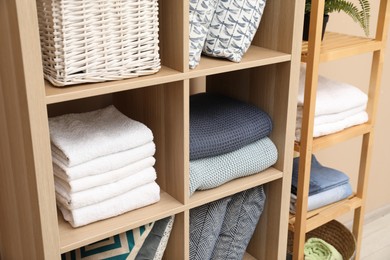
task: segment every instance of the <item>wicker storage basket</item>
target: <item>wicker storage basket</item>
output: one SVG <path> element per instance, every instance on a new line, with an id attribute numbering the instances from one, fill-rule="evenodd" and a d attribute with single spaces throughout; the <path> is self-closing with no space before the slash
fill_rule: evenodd
<path id="1" fill-rule="evenodd" d="M 342 224 L 335 220 L 333 220 L 307 233 L 306 234 L 306 240 L 310 238 L 314 237 L 322 239 L 335 247 L 342 256 L 344 260 L 353 259 L 355 255 L 356 246 L 356 242 L 354 237 L 352 233 Z M 293 233 L 289 231 L 288 240 L 288 247 L 287 251 L 291 256 L 293 252 Z"/>
<path id="2" fill-rule="evenodd" d="M 55 85 L 60 86 L 90 82 L 97 82 L 135 77 L 155 73 L 160 69 L 160 63 L 158 41 L 158 0 L 37 0 L 38 14 L 44 74 L 45 78 Z"/>

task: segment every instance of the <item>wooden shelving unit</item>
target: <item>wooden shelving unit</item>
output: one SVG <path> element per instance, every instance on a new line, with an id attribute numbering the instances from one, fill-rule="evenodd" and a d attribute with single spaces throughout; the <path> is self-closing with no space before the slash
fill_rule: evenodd
<path id="1" fill-rule="evenodd" d="M 306 78 L 304 98 L 305 102 L 302 121 L 301 141 L 295 143 L 295 149 L 300 155 L 296 210 L 296 215 L 290 215 L 289 228 L 294 234 L 293 259 L 303 259 L 304 255 L 303 250 L 306 233 L 348 212 L 354 211 L 353 227 L 352 231 L 357 241 L 356 259 L 359 259 L 366 194 L 369 172 L 373 139 L 373 128 L 375 121 L 384 56 L 384 51 L 387 35 L 390 13 L 389 0 L 380 0 L 380 8 L 377 23 L 376 35 L 374 39 L 364 38 L 336 33 L 326 32 L 323 40 L 321 43 L 321 31 L 323 19 L 324 0 L 312 0 L 311 17 L 309 35 L 309 41 L 303 43 L 301 60 L 306 63 Z M 373 54 L 368 96 L 367 112 L 370 120 L 364 124 L 352 127 L 337 133 L 313 139 L 313 127 L 319 64 L 323 62 L 335 60 L 369 52 Z M 307 207 L 312 153 L 319 150 L 355 137 L 363 137 L 357 187 L 354 195 L 345 200 L 308 212 Z"/>
<path id="2" fill-rule="evenodd" d="M 291 169 L 294 144 L 294 128 L 301 47 L 304 0 L 285 1 L 281 0 L 268 1 L 259 29 L 249 50 L 240 64 L 225 60 L 202 57 L 200 64 L 194 71 L 188 68 L 189 46 L 189 2 L 179 0 L 159 1 L 161 70 L 157 74 L 126 80 L 84 84 L 60 88 L 54 87 L 43 79 L 38 26 L 35 1 L 13 0 L 0 0 L 0 58 L 0 170 L 0 259 L 59 259 L 63 253 L 170 215 L 175 215 L 175 221 L 165 254 L 164 259 L 189 259 L 189 209 L 259 185 L 264 185 L 267 201 L 260 221 L 253 236 L 244 259 L 284 259 L 286 252 L 289 212 L 288 214 L 291 179 Z M 48 117 L 73 112 L 82 112 L 104 107 L 112 103 L 124 114 L 147 125 L 153 132 L 156 145 L 156 163 L 157 181 L 161 188 L 161 199 L 158 203 L 82 227 L 74 229 L 57 213 L 51 159 Z M 278 160 L 274 166 L 264 171 L 248 177 L 237 179 L 212 190 L 197 192 L 189 198 L 189 113 L 190 79 L 205 78 L 205 91 L 221 93 L 254 104 L 267 112 L 273 120 L 273 130 L 270 137 L 278 149 Z"/>

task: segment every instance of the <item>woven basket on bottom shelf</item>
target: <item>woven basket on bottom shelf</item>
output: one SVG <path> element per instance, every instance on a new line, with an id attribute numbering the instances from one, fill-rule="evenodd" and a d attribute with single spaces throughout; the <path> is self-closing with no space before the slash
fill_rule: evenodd
<path id="1" fill-rule="evenodd" d="M 160 69 L 160 63 L 158 42 L 158 0 L 107 0 L 103 1 L 87 0 L 37 0 L 38 16 L 44 72 L 45 78 L 55 85 L 60 86 L 90 82 L 97 82 L 135 77 L 155 73 Z"/>
<path id="2" fill-rule="evenodd" d="M 342 256 L 344 260 L 353 259 L 355 254 L 356 246 L 356 242 L 354 237 L 352 233 L 342 224 L 335 220 L 333 220 L 307 233 L 306 234 L 306 240 L 313 237 L 319 238 L 334 246 L 337 250 Z M 288 240 L 288 245 L 287 252 L 292 255 L 293 251 L 293 233 L 289 231 Z"/>

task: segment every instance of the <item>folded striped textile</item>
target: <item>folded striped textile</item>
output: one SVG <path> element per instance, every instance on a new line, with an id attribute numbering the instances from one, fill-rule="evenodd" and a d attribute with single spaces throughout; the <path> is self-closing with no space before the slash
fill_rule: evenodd
<path id="1" fill-rule="evenodd" d="M 57 157 L 62 163 L 68 167 L 80 164 L 99 157 L 123 151 L 140 146 L 153 141 L 153 133 L 147 126 L 137 121 L 130 119 L 119 111 L 112 105 L 108 107 L 90 112 L 67 114 L 55 117 L 49 118 L 49 126 L 52 151 L 59 156 Z"/>
<path id="2" fill-rule="evenodd" d="M 217 156 L 190 161 L 190 196 L 197 190 L 204 190 L 214 188 L 234 179 L 258 173 L 268 168 L 276 163 L 278 155 L 276 147 L 273 143 L 270 138 L 266 137 L 262 139 L 245 146 L 235 151 Z"/>
<path id="3" fill-rule="evenodd" d="M 253 105 L 224 96 L 207 93 L 201 93 L 190 96 L 190 160 L 194 160 L 209 157 L 215 156 L 234 151 L 258 140 L 266 136 L 271 132 L 272 126 L 271 118 L 265 112 Z"/>

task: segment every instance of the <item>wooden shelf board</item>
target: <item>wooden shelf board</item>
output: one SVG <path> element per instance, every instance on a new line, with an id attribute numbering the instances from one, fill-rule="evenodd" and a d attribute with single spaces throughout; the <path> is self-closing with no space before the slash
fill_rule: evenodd
<path id="1" fill-rule="evenodd" d="M 67 252 L 100 240 L 126 231 L 151 222 L 182 212 L 184 208 L 184 206 L 165 192 L 161 192 L 161 198 L 158 203 L 123 214 L 119 216 L 93 223 L 82 227 L 74 228 L 67 222 L 65 221 L 60 213 L 58 215 L 60 242 L 60 252 L 62 253 Z"/>
<path id="2" fill-rule="evenodd" d="M 272 64 L 284 62 L 291 60 L 291 55 L 284 53 L 255 46 L 251 46 L 245 54 L 242 60 L 238 63 L 230 61 L 226 59 L 216 58 L 209 57 L 202 55 L 199 65 L 194 69 L 189 71 L 189 77 L 193 78 L 215 74 L 250 68 Z"/>
<path id="3" fill-rule="evenodd" d="M 188 207 L 193 208 L 205 204 L 236 193 L 245 190 L 270 182 L 277 179 L 282 178 L 283 174 L 282 172 L 271 167 L 262 172 L 246 177 L 239 178 L 231 181 L 213 189 L 201 191 L 197 191 L 190 197 Z"/>
<path id="4" fill-rule="evenodd" d="M 151 75 L 137 77 L 123 80 L 102 82 L 98 83 L 90 83 L 66 86 L 67 87 L 56 87 L 46 80 L 45 82 L 46 104 L 58 103 L 60 102 L 78 99 L 100 95 L 123 91 L 147 86 L 167 83 L 182 80 L 185 78 L 185 74 L 164 66 L 163 65 L 159 72 Z"/>
<path id="5" fill-rule="evenodd" d="M 312 146 L 312 152 L 318 151 L 318 150 L 329 147 L 355 137 L 357 137 L 370 132 L 372 130 L 372 126 L 370 123 L 367 123 L 363 124 L 351 127 L 339 132 L 332 134 L 315 138 L 314 138 Z M 295 151 L 299 152 L 300 150 L 300 143 L 296 141 L 294 147 Z"/>
<path id="6" fill-rule="evenodd" d="M 255 258 L 251 255 L 248 253 L 246 251 L 243 257 L 243 260 L 256 260 L 256 258 Z"/>
<path id="7" fill-rule="evenodd" d="M 308 232 L 328 222 L 361 206 L 362 204 L 362 200 L 354 195 L 349 198 L 332 204 L 315 210 L 311 211 L 307 213 L 306 232 Z M 289 223 L 289 230 L 294 232 L 295 216 L 296 215 L 290 214 Z"/>
<path id="8" fill-rule="evenodd" d="M 330 61 L 347 57 L 379 50 L 383 47 L 383 43 L 374 39 L 354 36 L 343 34 L 331 32 L 326 32 L 326 33 L 322 42 L 321 47 L 320 62 Z M 308 43 L 306 40 L 302 45 L 302 50 L 301 61 L 306 63 L 308 52 Z"/>

